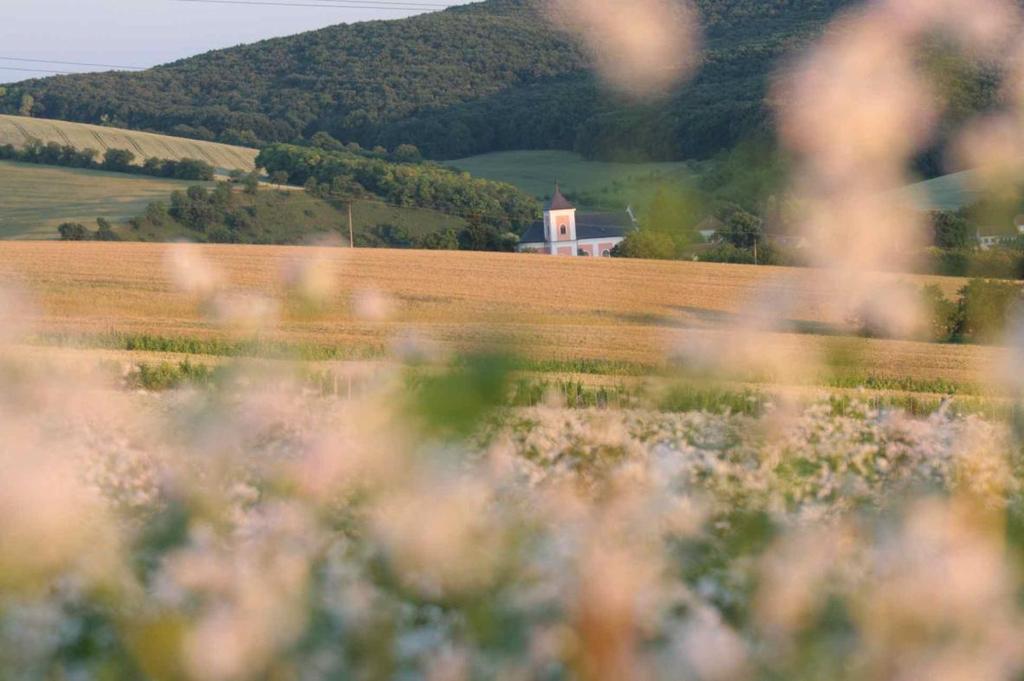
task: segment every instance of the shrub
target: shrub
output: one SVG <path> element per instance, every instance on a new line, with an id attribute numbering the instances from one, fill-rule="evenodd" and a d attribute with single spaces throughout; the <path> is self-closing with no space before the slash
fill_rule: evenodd
<path id="1" fill-rule="evenodd" d="M 94 236 L 95 239 L 99 241 L 120 241 L 121 237 L 113 231 L 111 223 L 106 219 L 100 216 L 97 220 L 98 229 Z"/>
<path id="2" fill-rule="evenodd" d="M 617 257 L 651 259 L 674 259 L 677 254 L 676 244 L 668 234 L 650 229 L 640 229 L 629 233 L 612 251 L 612 256 Z"/>
<path id="3" fill-rule="evenodd" d="M 942 291 L 937 285 L 931 284 L 923 287 L 921 293 L 921 303 L 926 325 L 925 332 L 930 340 L 945 341 L 953 337 L 954 332 L 955 318 L 958 308 L 958 304 L 946 298 Z"/>
<path id="4" fill-rule="evenodd" d="M 72 241 L 81 241 L 88 240 L 92 237 L 85 226 L 79 223 L 73 223 L 70 222 L 61 224 L 58 228 L 61 240 Z"/>
<path id="5" fill-rule="evenodd" d="M 1022 298 L 1020 285 L 1015 283 L 974 279 L 959 291 L 960 296 L 951 327 L 951 339 L 959 341 L 982 342 L 996 342 L 1004 331 L 1010 316 L 1020 305 Z"/>
<path id="6" fill-rule="evenodd" d="M 130 170 L 135 158 L 135 154 L 129 150 L 119 149 L 108 149 L 104 156 L 102 167 L 107 170 L 126 172 Z"/>

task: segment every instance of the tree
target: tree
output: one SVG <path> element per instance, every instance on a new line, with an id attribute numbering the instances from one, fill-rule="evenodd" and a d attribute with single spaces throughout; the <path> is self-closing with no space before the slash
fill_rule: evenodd
<path id="1" fill-rule="evenodd" d="M 280 186 L 287 184 L 289 180 L 289 172 L 282 170 L 276 170 L 270 174 L 270 183 Z"/>
<path id="2" fill-rule="evenodd" d="M 676 245 L 668 234 L 655 230 L 646 228 L 642 228 L 629 233 L 612 251 L 613 257 L 619 257 L 649 259 L 672 259 L 676 257 Z"/>
<path id="3" fill-rule="evenodd" d="M 83 224 L 71 222 L 61 224 L 58 228 L 61 240 L 70 241 L 80 241 L 89 240 L 90 234 Z"/>
<path id="4" fill-rule="evenodd" d="M 963 210 L 957 211 L 935 211 L 930 214 L 935 246 L 940 248 L 953 250 L 966 248 L 969 244 L 971 239 L 969 222 Z"/>
<path id="5" fill-rule="evenodd" d="M 108 149 L 104 156 L 103 167 L 108 170 L 120 172 L 126 172 L 130 170 L 135 159 L 135 154 L 129 150 L 121 149 Z"/>
<path id="6" fill-rule="evenodd" d="M 18 111 L 19 114 L 23 116 L 31 116 L 35 105 L 35 100 L 30 94 L 24 94 L 21 99 L 20 105 Z"/>
<path id="7" fill-rule="evenodd" d="M 1013 313 L 1020 310 L 1022 302 L 1022 290 L 1020 285 L 1014 282 L 991 281 L 980 279 L 973 279 L 959 291 L 958 307 L 953 317 L 952 332 L 953 339 L 977 342 L 996 342 L 1004 332 L 1008 321 Z"/>
<path id="8" fill-rule="evenodd" d="M 215 168 L 211 165 L 203 160 L 191 158 L 185 158 L 178 161 L 173 167 L 173 176 L 178 179 L 189 180 L 210 181 L 214 179 L 215 175 Z"/>
<path id="9" fill-rule="evenodd" d="M 734 208 L 723 219 L 723 229 L 719 232 L 724 240 L 738 248 L 751 249 L 763 239 L 762 223 L 761 219 L 739 208 Z"/>
<path id="10" fill-rule="evenodd" d="M 204 232 L 213 224 L 223 217 L 223 207 L 219 206 L 216 199 L 212 200 L 209 192 L 203 186 L 190 186 L 186 192 L 176 191 L 171 196 L 170 215 L 186 226 L 197 231 Z"/>
<path id="11" fill-rule="evenodd" d="M 319 131 L 313 135 L 310 141 L 312 145 L 317 148 L 329 151 L 340 151 L 344 149 L 345 145 L 324 131 Z"/>
<path id="12" fill-rule="evenodd" d="M 98 229 L 94 236 L 95 239 L 99 241 L 117 241 L 121 240 L 119 235 L 113 231 L 111 223 L 105 218 L 99 217 L 96 222 L 97 222 Z"/>
<path id="13" fill-rule="evenodd" d="M 475 217 L 468 220 L 468 224 L 458 235 L 458 245 L 461 250 L 480 251 L 513 251 L 518 239 L 515 235 L 509 235 L 500 231 L 492 225 L 485 224 Z"/>
<path id="14" fill-rule="evenodd" d="M 256 171 L 252 171 L 245 176 L 242 182 L 246 194 L 253 195 L 258 192 L 259 182 L 259 176 Z"/>
<path id="15" fill-rule="evenodd" d="M 144 174 L 155 176 L 164 176 L 166 160 L 154 157 L 149 157 L 143 162 L 142 170 Z"/>
<path id="16" fill-rule="evenodd" d="M 415 145 L 407 144 L 402 144 L 397 147 L 393 154 L 393 160 L 402 163 L 417 163 L 422 161 L 422 155 L 420 151 Z"/>
<path id="17" fill-rule="evenodd" d="M 458 235 L 454 229 L 449 228 L 442 231 L 431 233 L 422 238 L 418 245 L 423 249 L 432 250 L 459 250 L 459 242 Z"/>

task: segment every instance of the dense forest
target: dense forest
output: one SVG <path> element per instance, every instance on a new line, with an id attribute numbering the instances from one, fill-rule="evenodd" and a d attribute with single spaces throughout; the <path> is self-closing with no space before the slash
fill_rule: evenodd
<path id="1" fill-rule="evenodd" d="M 366 147 L 414 144 L 429 158 L 448 159 L 497 150 L 535 148 L 571 149 L 593 158 L 670 160 L 711 155 L 770 123 L 764 101 L 770 74 L 781 59 L 818 35 L 832 14 L 852 0 L 698 0 L 706 37 L 702 67 L 695 79 L 662 101 L 636 106 L 602 89 L 588 71 L 586 58 L 571 38 L 553 29 L 537 12 L 534 0 L 490 0 L 406 19 L 332 26 L 318 31 L 212 52 L 142 72 L 57 76 L 9 85 L 0 99 L 0 111 L 157 131 L 182 136 L 256 146 L 274 142 L 303 143 L 319 132 Z"/>

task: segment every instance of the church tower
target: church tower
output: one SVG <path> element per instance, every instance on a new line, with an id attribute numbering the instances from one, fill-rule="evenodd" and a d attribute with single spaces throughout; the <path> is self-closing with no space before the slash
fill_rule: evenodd
<path id="1" fill-rule="evenodd" d="M 577 241 L 576 218 L 576 209 L 562 194 L 557 183 L 551 201 L 545 206 L 544 215 L 544 232 L 546 240 L 553 243 L 566 241 L 573 242 Z"/>

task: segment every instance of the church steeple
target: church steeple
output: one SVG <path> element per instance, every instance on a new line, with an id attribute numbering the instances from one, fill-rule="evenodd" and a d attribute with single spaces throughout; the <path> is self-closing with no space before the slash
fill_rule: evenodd
<path id="1" fill-rule="evenodd" d="M 561 193 L 559 184 L 556 182 L 554 193 L 550 201 L 544 209 L 548 211 L 557 210 L 574 210 L 575 206 L 565 198 L 563 194 Z"/>
<path id="2" fill-rule="evenodd" d="M 544 216 L 545 238 L 547 242 L 573 242 L 577 239 L 576 232 L 576 207 L 566 199 L 560 190 L 560 186 L 556 183 L 555 190 L 551 199 L 545 207 Z"/>

